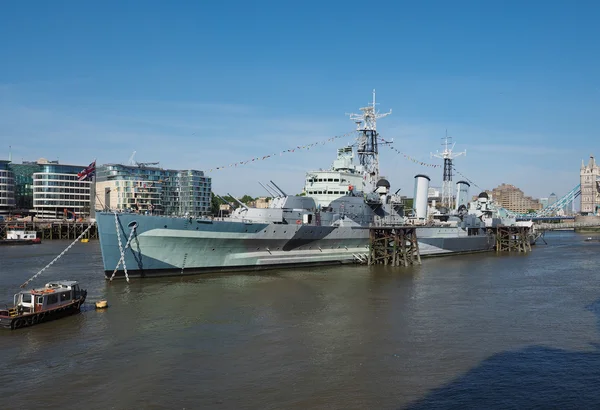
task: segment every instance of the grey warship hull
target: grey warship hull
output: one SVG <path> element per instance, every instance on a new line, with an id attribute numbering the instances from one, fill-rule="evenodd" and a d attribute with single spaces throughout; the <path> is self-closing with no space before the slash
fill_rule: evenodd
<path id="1" fill-rule="evenodd" d="M 368 252 L 369 230 L 356 226 L 322 226 L 295 224 L 246 223 L 238 221 L 224 221 L 103 212 L 96 215 L 105 273 L 106 277 L 124 277 L 126 267 L 128 276 L 135 277 L 186 275 L 213 272 L 251 271 L 293 266 L 343 264 L 353 262 Z M 460 228 L 446 227 L 420 227 L 417 232 L 421 256 L 426 256 L 485 251 L 492 249 L 494 242 L 490 236 L 468 236 Z"/>

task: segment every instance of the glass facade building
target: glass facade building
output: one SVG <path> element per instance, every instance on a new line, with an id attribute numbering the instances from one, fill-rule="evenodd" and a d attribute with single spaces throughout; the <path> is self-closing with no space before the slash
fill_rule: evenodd
<path id="1" fill-rule="evenodd" d="M 89 217 L 90 211 L 92 184 L 91 180 L 78 181 L 78 173 L 87 166 L 58 164 L 58 161 L 44 163 L 38 160 L 39 171 L 32 174 L 33 186 L 33 208 L 38 218 L 45 218 L 52 219 L 57 218 L 76 219 Z"/>
<path id="2" fill-rule="evenodd" d="M 27 211 L 28 212 L 33 211 L 33 174 L 41 171 L 41 166 L 36 162 L 23 162 L 22 164 L 10 163 L 9 168 L 13 171 L 15 180 L 15 207 L 17 212 Z"/>
<path id="3" fill-rule="evenodd" d="M 202 171 L 192 170 L 175 170 L 152 167 L 117 164 L 106 164 L 97 168 L 96 193 L 96 209 L 140 212 L 164 215 L 179 215 L 199 216 L 211 214 L 211 177 L 206 177 Z"/>
<path id="4" fill-rule="evenodd" d="M 0 215 L 9 215 L 15 208 L 15 187 L 14 174 L 10 168 L 10 161 L 0 160 Z"/>

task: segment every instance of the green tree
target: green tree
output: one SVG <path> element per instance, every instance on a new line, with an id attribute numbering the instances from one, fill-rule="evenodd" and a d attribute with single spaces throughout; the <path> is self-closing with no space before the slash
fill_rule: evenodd
<path id="1" fill-rule="evenodd" d="M 248 195 L 244 195 L 240 200 L 241 202 L 245 204 L 249 204 L 251 202 L 255 200 L 254 198 Z"/>
<path id="2" fill-rule="evenodd" d="M 218 216 L 219 212 L 220 205 L 224 203 L 221 199 L 216 196 L 212 191 L 211 193 L 211 212 L 213 216 Z"/>

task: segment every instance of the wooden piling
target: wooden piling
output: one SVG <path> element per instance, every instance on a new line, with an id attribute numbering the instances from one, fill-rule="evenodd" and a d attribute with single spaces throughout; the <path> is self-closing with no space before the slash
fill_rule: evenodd
<path id="1" fill-rule="evenodd" d="M 395 266 L 408 266 L 421 263 L 416 231 L 416 227 L 392 227 L 378 226 L 369 228 L 369 244 L 368 265 L 374 265 L 379 264 Z"/>
<path id="2" fill-rule="evenodd" d="M 524 226 L 499 226 L 496 230 L 496 253 L 505 252 L 531 252 L 530 227 Z"/>

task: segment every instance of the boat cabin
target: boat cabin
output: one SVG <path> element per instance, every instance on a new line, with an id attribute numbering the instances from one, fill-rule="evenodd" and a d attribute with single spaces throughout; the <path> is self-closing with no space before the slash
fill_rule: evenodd
<path id="1" fill-rule="evenodd" d="M 34 313 L 46 310 L 58 308 L 70 304 L 74 300 L 80 298 L 82 292 L 77 281 L 58 281 L 49 283 L 42 288 L 33 289 L 28 291 L 23 291 L 15 294 L 14 303 L 20 313 Z"/>
<path id="2" fill-rule="evenodd" d="M 9 240 L 35 240 L 37 237 L 37 233 L 36 231 L 14 230 L 8 230 L 7 233 L 6 239 Z"/>

